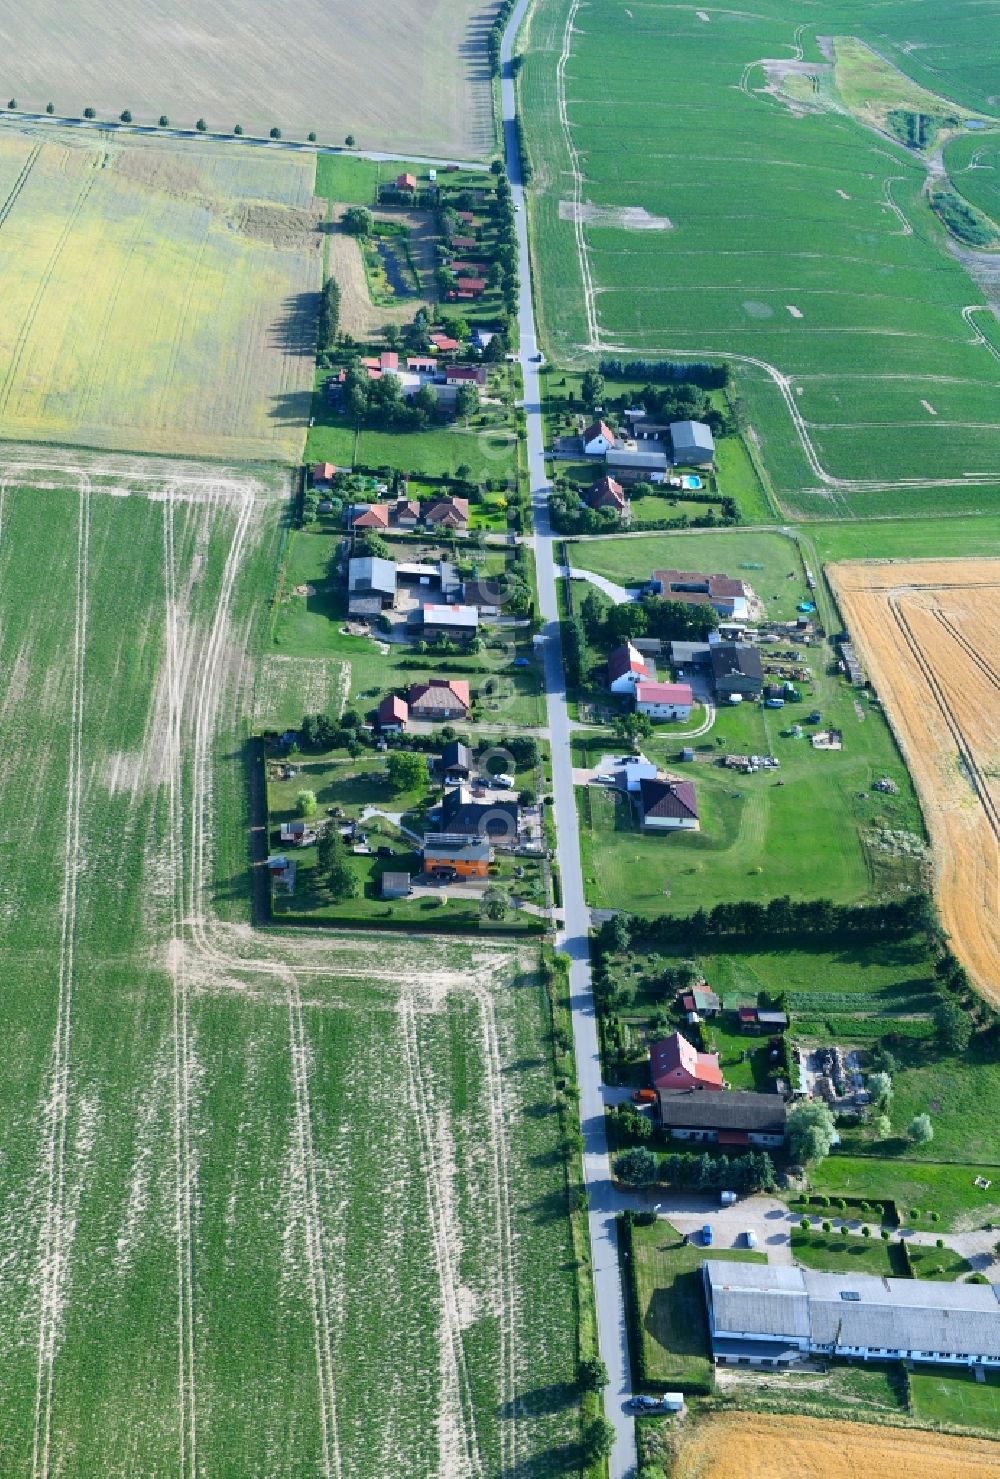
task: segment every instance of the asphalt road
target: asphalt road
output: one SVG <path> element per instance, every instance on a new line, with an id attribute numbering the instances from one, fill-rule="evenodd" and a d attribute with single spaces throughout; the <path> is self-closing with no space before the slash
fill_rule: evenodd
<path id="1" fill-rule="evenodd" d="M 615 1425 L 616 1437 L 610 1461 L 610 1479 L 624 1479 L 636 1471 L 635 1424 L 624 1408 L 631 1386 L 615 1220 L 616 1200 L 611 1183 L 589 949 L 589 912 L 585 902 L 578 836 L 568 712 L 558 616 L 554 540 L 549 522 L 538 367 L 533 357 L 538 353 L 532 299 L 525 199 L 515 125 L 515 92 L 511 66 L 512 43 L 530 0 L 518 0 L 503 40 L 501 96 L 505 151 L 515 206 L 521 286 L 519 324 L 527 425 L 527 457 L 533 508 L 537 580 L 544 638 L 544 674 L 552 757 L 554 812 L 564 908 L 564 928 L 556 943 L 569 958 L 571 1000 L 584 1148 L 584 1171 L 590 1196 L 589 1223 L 600 1347 L 611 1378 L 606 1394 L 607 1415 Z"/>

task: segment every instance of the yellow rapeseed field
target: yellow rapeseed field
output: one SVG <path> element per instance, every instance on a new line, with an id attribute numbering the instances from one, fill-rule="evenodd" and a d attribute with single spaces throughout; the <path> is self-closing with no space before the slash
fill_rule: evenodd
<path id="1" fill-rule="evenodd" d="M 231 146 L 0 127 L 0 279 L 4 286 L 0 331 L 0 437 L 117 449 L 243 459 L 295 459 L 300 455 L 309 411 L 317 288 L 321 281 L 321 235 L 312 198 L 313 160 Z"/>
<path id="2" fill-rule="evenodd" d="M 906 1429 L 796 1417 L 730 1413 L 710 1416 L 684 1430 L 672 1479 L 775 1479 L 779 1476 L 792 1476 L 796 1479 L 830 1479 L 834 1476 L 864 1475 L 866 1479 L 964 1479 L 1000 1473 L 1000 1444 Z"/>
<path id="3" fill-rule="evenodd" d="M 955 950 L 985 994 L 1000 1001 L 1000 760 L 1000 637 L 996 617 L 1000 585 L 1000 560 L 950 559 L 840 564 L 827 571 L 867 672 L 883 701 L 918 789 L 934 852 L 935 890 L 941 917 Z"/>

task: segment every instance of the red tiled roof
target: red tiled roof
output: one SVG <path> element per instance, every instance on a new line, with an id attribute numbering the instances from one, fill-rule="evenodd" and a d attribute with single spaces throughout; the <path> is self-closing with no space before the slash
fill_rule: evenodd
<path id="1" fill-rule="evenodd" d="M 584 444 L 602 435 L 613 445 L 615 440 L 614 434 L 603 420 L 599 420 L 587 427 L 583 433 L 583 440 Z"/>
<path id="2" fill-rule="evenodd" d="M 652 1043 L 649 1050 L 652 1081 L 657 1086 L 679 1070 L 688 1077 L 707 1086 L 722 1089 L 723 1077 L 717 1054 L 707 1054 L 699 1052 L 678 1031 L 670 1036 Z"/>
<path id="3" fill-rule="evenodd" d="M 438 680 L 431 682 L 410 685 L 408 694 L 410 710 L 421 707 L 439 709 L 450 709 L 456 712 L 468 710 L 471 704 L 469 681 L 465 680 Z"/>
<path id="4" fill-rule="evenodd" d="M 457 498 L 449 498 L 433 503 L 424 516 L 425 522 L 429 524 L 446 523 L 452 524 L 461 523 L 468 523 L 469 515 L 469 503 L 467 499 Z"/>
<path id="5" fill-rule="evenodd" d="M 352 528 L 367 528 L 384 529 L 389 527 L 389 509 L 387 505 L 374 504 L 368 507 L 365 512 L 353 518 L 352 523 Z"/>
<path id="6" fill-rule="evenodd" d="M 660 584 L 664 598 L 678 600 L 691 604 L 702 604 L 709 600 L 730 599 L 745 595 L 745 586 L 743 582 L 720 573 L 710 574 L 670 569 L 653 571 L 653 580 Z M 675 589 L 675 587 L 693 587 L 696 589 Z"/>
<path id="7" fill-rule="evenodd" d="M 396 181 L 397 188 L 406 189 L 415 189 L 417 183 L 416 178 L 412 173 L 406 172 L 397 176 Z"/>
<path id="8" fill-rule="evenodd" d="M 472 295 L 478 295 L 485 291 L 487 285 L 485 279 L 479 278 L 458 278 L 456 286 L 459 293 L 468 293 Z"/>
<path id="9" fill-rule="evenodd" d="M 637 703 L 645 702 L 663 704 L 691 705 L 694 700 L 693 691 L 688 684 L 649 682 L 637 684 L 636 695 Z"/>
<path id="10" fill-rule="evenodd" d="M 465 250 L 473 249 L 477 244 L 476 237 L 464 236 L 455 236 L 451 238 L 451 246 Z"/>
<path id="11" fill-rule="evenodd" d="M 398 353 L 387 351 L 381 353 L 379 360 L 379 366 L 383 371 L 388 370 L 394 370 L 398 369 L 399 359 Z"/>
<path id="12" fill-rule="evenodd" d="M 589 502 L 593 508 L 614 507 L 620 511 L 624 509 L 625 504 L 624 487 L 608 475 L 596 482 L 591 490 Z"/>
<path id="13" fill-rule="evenodd" d="M 409 715 L 409 707 L 406 701 L 397 695 L 390 694 L 384 697 L 378 706 L 377 717 L 380 724 L 395 723 L 406 723 Z"/>
<path id="14" fill-rule="evenodd" d="M 460 348 L 459 341 L 444 334 L 440 333 L 436 333 L 429 336 L 432 343 L 442 352 L 453 352 Z"/>
<path id="15" fill-rule="evenodd" d="M 630 672 L 648 675 L 649 669 L 641 654 L 630 643 L 610 652 L 607 663 L 609 678 L 612 682 Z"/>

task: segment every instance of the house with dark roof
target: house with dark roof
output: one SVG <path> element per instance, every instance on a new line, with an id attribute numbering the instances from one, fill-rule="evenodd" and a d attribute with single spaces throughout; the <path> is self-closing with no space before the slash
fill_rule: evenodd
<path id="1" fill-rule="evenodd" d="M 439 771 L 447 777 L 453 777 L 457 780 L 467 779 L 473 770 L 473 757 L 472 752 L 466 744 L 458 740 L 453 740 L 444 746 L 439 764 Z"/>
<path id="2" fill-rule="evenodd" d="M 656 779 L 643 779 L 640 784 L 639 800 L 642 829 L 646 831 L 684 830 L 691 831 L 701 830 L 694 783 L 686 780 Z"/>
<path id="3" fill-rule="evenodd" d="M 767 1009 L 749 1005 L 739 1007 L 737 1015 L 740 1031 L 746 1033 L 784 1033 L 790 1024 L 787 1014 L 781 1010 Z"/>
<path id="4" fill-rule="evenodd" d="M 691 420 L 685 420 L 671 424 L 669 429 L 674 463 L 680 465 L 708 465 L 714 461 L 715 451 L 714 438 L 710 428 L 704 423 Z"/>
<path id="5" fill-rule="evenodd" d="M 584 429 L 582 434 L 583 450 L 587 456 L 603 456 L 615 446 L 615 434 L 603 420 L 598 420 Z"/>
<path id="6" fill-rule="evenodd" d="M 777 1148 L 784 1142 L 787 1114 L 786 1104 L 780 1095 L 738 1090 L 707 1094 L 697 1087 L 680 1089 L 660 1088 L 657 1097 L 657 1114 L 662 1128 L 674 1139 L 708 1142 L 723 1146 Z"/>
<path id="7" fill-rule="evenodd" d="M 450 385 L 472 384 L 479 388 L 486 387 L 488 377 L 486 367 L 480 364 L 451 364 L 444 367 L 445 383 Z"/>
<path id="8" fill-rule="evenodd" d="M 721 617 L 743 619 L 749 615 L 749 601 L 753 594 L 751 589 L 743 582 L 720 573 L 706 574 L 700 572 L 669 569 L 653 571 L 651 582 L 654 591 L 663 598 L 688 605 L 710 605 Z"/>
<path id="9" fill-rule="evenodd" d="M 518 839 L 520 816 L 520 807 L 516 799 L 482 800 L 475 798 L 467 787 L 460 786 L 446 790 L 440 809 L 440 830 L 445 833 L 489 840 L 495 844 L 515 845 Z"/>
<path id="10" fill-rule="evenodd" d="M 382 699 L 376 713 L 377 726 L 382 732 L 399 733 L 405 730 L 409 716 L 409 710 L 407 702 L 401 697 L 390 693 Z"/>
<path id="11" fill-rule="evenodd" d="M 440 833 L 425 835 L 421 849 L 425 873 L 432 878 L 443 874 L 461 879 L 487 879 L 492 858 L 492 848 L 488 838 L 474 839 L 462 833 Z"/>
<path id="12" fill-rule="evenodd" d="M 597 510 L 608 509 L 620 515 L 625 513 L 627 505 L 623 486 L 609 475 L 606 475 L 593 484 L 587 497 L 587 501 L 590 507 Z"/>
<path id="13" fill-rule="evenodd" d="M 469 528 L 469 502 L 466 498 L 447 497 L 431 503 L 424 513 L 424 522 L 426 526 L 463 531 Z"/>
<path id="14" fill-rule="evenodd" d="M 605 457 L 605 464 L 609 472 L 625 485 L 640 481 L 655 483 L 664 481 L 669 461 L 664 451 L 643 449 L 637 446 L 615 446 L 608 450 Z"/>
<path id="15" fill-rule="evenodd" d="M 757 649 L 748 645 L 733 643 L 718 643 L 710 645 L 710 659 L 716 695 L 720 698 L 727 699 L 736 694 L 746 698 L 759 699 L 763 690 L 764 677 L 761 659 Z"/>
<path id="16" fill-rule="evenodd" d="M 610 692 L 621 695 L 633 694 L 639 683 L 655 679 L 655 670 L 647 659 L 630 642 L 610 652 L 607 663 L 608 685 Z"/>
<path id="17" fill-rule="evenodd" d="M 439 678 L 428 682 L 412 684 L 408 691 L 409 716 L 411 720 L 445 720 L 465 719 L 471 706 L 469 682 L 465 680 L 443 679 Z"/>
<path id="18" fill-rule="evenodd" d="M 649 1047 L 650 1071 L 653 1086 L 658 1090 L 722 1091 L 724 1086 L 718 1053 L 701 1053 L 678 1031 L 654 1042 Z"/>
<path id="19" fill-rule="evenodd" d="M 706 1259 L 702 1268 L 712 1354 L 716 1364 L 784 1368 L 809 1357 L 911 1362 L 949 1368 L 994 1369 L 1000 1366 L 1000 1291 L 997 1286 L 924 1279 L 899 1279 L 851 1271 L 833 1273 L 792 1266 Z"/>

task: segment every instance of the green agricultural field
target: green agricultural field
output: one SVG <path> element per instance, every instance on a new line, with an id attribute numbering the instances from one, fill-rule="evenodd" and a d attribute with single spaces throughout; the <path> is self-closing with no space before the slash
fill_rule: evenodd
<path id="1" fill-rule="evenodd" d="M 193 468 L 119 463 L 112 492 L 65 472 L 41 489 L 7 485 L 0 494 L 0 681 L 10 775 L 0 794 L 3 834 L 16 840 L 16 859 L 4 870 L 0 1175 L 3 1267 L 0 1470 L 72 1475 L 212 1472 L 337 1475 L 564 1474 L 578 1439 L 576 1290 L 547 1001 L 534 953 L 501 945 L 250 931 L 247 921 L 251 881 L 244 753 L 256 656 L 262 649 L 287 487 Z"/>
<path id="2" fill-rule="evenodd" d="M 709 1357 L 704 1295 L 700 1270 L 704 1259 L 766 1263 L 766 1253 L 723 1249 L 706 1250 L 696 1244 L 688 1244 L 667 1221 L 660 1219 L 654 1225 L 632 1227 L 632 1244 L 640 1307 L 638 1312 L 647 1381 L 668 1388 L 690 1384 L 703 1385 L 711 1381 L 712 1369 Z"/>
<path id="3" fill-rule="evenodd" d="M 0 258 L 6 303 L 0 333 L 0 433 L 6 438 L 166 454 L 292 462 L 301 457 L 310 405 L 322 239 L 312 197 L 311 160 L 204 142 L 195 147 L 164 141 L 5 126 L 0 131 L 0 192 L 6 199 Z"/>
<path id="4" fill-rule="evenodd" d="M 1000 494 L 1000 427 L 994 406 L 999 352 L 975 325 L 989 322 L 983 291 L 955 254 L 924 193 L 927 159 L 874 126 L 893 110 L 926 110 L 960 128 L 965 116 L 1000 122 L 986 60 L 1000 40 L 996 17 L 971 0 L 948 7 L 948 20 L 909 0 L 877 14 L 858 0 L 827 0 L 807 17 L 776 0 L 747 13 L 551 0 L 534 12 L 519 85 L 535 184 L 530 214 L 543 332 L 552 358 L 581 367 L 605 354 L 679 360 L 726 359 L 778 501 L 792 516 L 837 517 L 995 508 Z M 948 146 L 967 165 L 969 139 Z"/>

